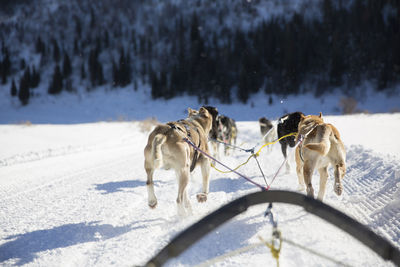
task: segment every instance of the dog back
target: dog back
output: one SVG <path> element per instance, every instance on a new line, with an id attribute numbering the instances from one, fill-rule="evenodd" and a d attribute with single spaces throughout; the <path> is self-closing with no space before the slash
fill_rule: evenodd
<path id="1" fill-rule="evenodd" d="M 278 137 L 279 138 L 291 133 L 297 132 L 298 130 L 298 126 L 301 119 L 302 118 L 300 117 L 305 115 L 301 112 L 295 112 L 284 115 L 278 121 L 277 129 Z M 281 140 L 280 139 L 280 143 L 286 143 L 290 145 L 292 148 L 295 144 L 295 138 L 294 136 L 290 136 Z"/>

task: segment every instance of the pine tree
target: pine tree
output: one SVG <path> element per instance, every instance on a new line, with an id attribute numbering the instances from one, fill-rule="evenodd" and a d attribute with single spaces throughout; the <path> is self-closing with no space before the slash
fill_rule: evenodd
<path id="1" fill-rule="evenodd" d="M 238 96 L 239 100 L 244 103 L 247 103 L 247 101 L 249 97 L 249 83 L 248 76 L 246 71 L 242 66 L 239 77 L 239 81 L 238 88 L 239 86 Z"/>
<path id="2" fill-rule="evenodd" d="M 32 67 L 31 76 L 31 82 L 30 84 L 31 88 L 36 88 L 40 83 L 40 75 L 36 70 L 35 66 Z"/>
<path id="3" fill-rule="evenodd" d="M 150 75 L 151 91 L 151 95 L 153 99 L 159 98 L 161 95 L 160 83 L 156 73 L 155 71 L 151 69 L 150 71 Z"/>
<path id="4" fill-rule="evenodd" d="M 45 54 L 45 45 L 40 36 L 39 36 L 36 41 L 35 47 L 36 53 L 39 53 L 43 55 Z"/>
<path id="5" fill-rule="evenodd" d="M 17 97 L 17 90 L 16 85 L 14 79 L 12 79 L 12 83 L 11 85 L 10 92 L 11 96 L 15 97 L 16 95 Z"/>
<path id="6" fill-rule="evenodd" d="M 104 42 L 104 47 L 107 48 L 109 47 L 109 35 L 108 31 L 105 31 L 104 33 L 103 44 Z"/>
<path id="7" fill-rule="evenodd" d="M 81 76 L 81 80 L 85 80 L 86 78 L 85 64 L 83 62 L 81 65 L 81 71 L 80 72 Z"/>
<path id="8" fill-rule="evenodd" d="M 99 49 L 93 49 L 95 50 L 91 50 L 89 57 L 88 64 L 89 71 L 91 83 L 92 83 L 92 86 L 96 86 L 101 85 L 104 83 L 104 79 L 103 70 L 102 66 L 98 60 Z"/>
<path id="9" fill-rule="evenodd" d="M 79 17 L 78 16 L 74 16 L 75 24 L 75 38 L 81 38 L 82 28 L 81 22 Z"/>
<path id="10" fill-rule="evenodd" d="M 60 50 L 57 42 L 54 38 L 52 41 L 53 45 L 53 57 L 54 61 L 58 63 L 60 60 Z"/>
<path id="11" fill-rule="evenodd" d="M 31 68 L 27 67 L 24 72 L 23 77 L 24 82 L 26 83 L 29 88 L 32 88 L 31 83 L 31 77 L 32 79 L 31 75 L 32 77 L 30 70 L 30 69 Z"/>
<path id="12" fill-rule="evenodd" d="M 20 69 L 22 70 L 26 68 L 26 62 L 24 58 L 23 57 L 20 61 Z"/>
<path id="13" fill-rule="evenodd" d="M 6 84 L 7 82 L 7 76 L 5 70 L 3 66 L 3 62 L 1 60 L 0 63 L 0 68 L 1 82 L 2 84 Z"/>
<path id="14" fill-rule="evenodd" d="M 26 75 L 23 75 L 20 80 L 20 83 L 18 95 L 19 99 L 22 104 L 22 105 L 26 105 L 29 103 L 30 91 L 29 87 L 29 83 L 26 79 Z"/>
<path id="15" fill-rule="evenodd" d="M 10 75 L 11 71 L 11 63 L 9 55 L 9 52 L 7 46 L 6 48 L 3 42 L 2 52 L 3 54 L 3 60 L 1 63 L 1 72 L 2 84 L 8 83 L 7 82 L 7 77 Z"/>
<path id="16" fill-rule="evenodd" d="M 66 78 L 70 76 L 72 72 L 72 69 L 70 59 L 67 53 L 65 52 L 64 52 L 63 69 L 63 74 L 64 78 Z"/>
<path id="17" fill-rule="evenodd" d="M 331 53 L 331 64 L 330 77 L 330 81 L 331 85 L 336 86 L 341 86 L 342 84 L 342 78 L 343 74 L 345 71 L 345 60 L 343 55 L 343 51 L 346 51 L 343 48 L 342 42 L 339 37 L 338 38 L 339 34 L 337 31 L 334 35 L 332 43 Z"/>
<path id="18" fill-rule="evenodd" d="M 119 66 L 118 70 L 119 74 L 119 78 L 120 78 L 119 82 L 121 86 L 125 86 L 129 84 L 131 81 L 131 73 L 130 58 L 129 53 L 125 56 L 124 50 L 122 48 L 120 52 Z"/>
<path id="19" fill-rule="evenodd" d="M 132 39 L 133 47 L 134 55 L 137 55 L 138 51 L 137 43 L 136 39 L 136 35 L 134 31 L 132 33 Z"/>
<path id="20" fill-rule="evenodd" d="M 119 70 L 118 69 L 116 64 L 114 60 L 112 62 L 112 72 L 113 84 L 112 82 L 113 87 L 119 86 L 120 84 Z"/>
<path id="21" fill-rule="evenodd" d="M 49 86 L 48 91 L 49 94 L 58 94 L 62 91 L 63 87 L 63 80 L 59 65 L 56 65 L 54 71 L 52 78 L 52 80 Z"/>
<path id="22" fill-rule="evenodd" d="M 79 46 L 78 41 L 75 37 L 74 41 L 74 45 L 73 50 L 74 55 L 78 55 L 79 53 Z"/>
<path id="23" fill-rule="evenodd" d="M 92 7 L 90 10 L 90 28 L 93 29 L 95 27 L 96 23 L 96 16 L 94 11 Z"/>
<path id="24" fill-rule="evenodd" d="M 173 97 L 170 92 L 167 91 L 167 78 L 166 71 L 162 70 L 160 75 L 159 86 L 161 93 L 160 91 L 160 96 L 164 97 L 164 98 L 168 99 Z"/>

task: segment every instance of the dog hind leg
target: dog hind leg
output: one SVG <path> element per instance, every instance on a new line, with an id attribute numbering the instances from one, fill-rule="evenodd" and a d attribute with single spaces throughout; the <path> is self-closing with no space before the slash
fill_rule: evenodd
<path id="1" fill-rule="evenodd" d="M 209 191 L 209 186 L 210 168 L 210 164 L 208 159 L 204 158 L 203 158 L 201 162 L 201 168 L 203 183 L 202 187 L 203 191 L 202 193 L 197 194 L 197 198 L 198 202 L 203 202 L 207 201 L 207 195 Z"/>
<path id="2" fill-rule="evenodd" d="M 230 156 L 232 151 L 232 148 L 226 145 L 225 144 L 224 152 L 225 156 Z M 226 143 L 230 145 L 234 144 L 233 143 L 233 140 L 232 139 L 228 139 L 230 140 Z"/>
<path id="3" fill-rule="evenodd" d="M 300 156 L 300 151 L 298 147 L 296 150 L 296 171 L 298 179 L 298 189 L 299 191 L 303 191 L 305 189 L 304 180 L 303 169 L 303 165 Z"/>
<path id="4" fill-rule="evenodd" d="M 178 186 L 178 194 L 176 202 L 177 202 L 178 215 L 183 216 L 190 214 L 192 210 L 191 206 L 190 201 L 187 195 L 187 187 L 189 179 L 189 166 L 185 166 L 185 167 L 181 169 L 176 171 L 177 176 L 179 185 Z"/>
<path id="5" fill-rule="evenodd" d="M 306 188 L 307 196 L 314 198 L 314 190 L 312 186 L 312 177 L 314 170 L 315 166 L 315 162 L 307 160 L 304 163 L 303 169 L 304 181 L 306 185 Z"/>
<path id="6" fill-rule="evenodd" d="M 154 169 L 147 165 L 145 168 L 147 175 L 147 183 L 146 181 L 148 196 L 148 204 L 150 208 L 155 208 L 157 205 L 157 199 L 155 195 L 154 188 L 154 184 L 153 179 Z"/>
<path id="7" fill-rule="evenodd" d="M 150 208 L 155 208 L 157 204 L 157 199 L 155 195 L 154 188 L 153 175 L 155 170 L 154 165 L 154 161 L 152 149 L 152 145 L 148 143 L 145 148 L 144 152 L 145 162 L 144 160 L 144 165 L 147 176 L 147 183 L 146 181 L 148 196 L 148 204 Z"/>
<path id="8" fill-rule="evenodd" d="M 219 144 L 217 142 L 213 141 L 212 144 L 213 155 L 215 159 L 216 158 L 218 161 L 219 159 Z M 214 163 L 215 165 L 215 162 Z"/>
<path id="9" fill-rule="evenodd" d="M 320 177 L 320 186 L 317 198 L 321 201 L 323 200 L 326 190 L 326 186 L 327 180 L 329 176 L 328 171 L 328 167 L 323 167 L 318 170 Z"/>
<path id="10" fill-rule="evenodd" d="M 336 165 L 335 164 L 334 174 L 335 178 L 334 191 L 339 197 L 341 195 L 343 191 L 343 187 L 341 181 L 341 176 L 340 171 L 341 173 L 341 168 L 340 164 Z"/>

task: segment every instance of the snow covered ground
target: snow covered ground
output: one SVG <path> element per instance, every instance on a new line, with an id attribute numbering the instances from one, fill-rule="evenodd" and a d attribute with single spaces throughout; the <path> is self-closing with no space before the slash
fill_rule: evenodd
<path id="1" fill-rule="evenodd" d="M 130 114 L 127 107 L 110 102 L 108 107 L 105 97 L 103 107 L 86 105 L 71 104 L 66 97 L 63 103 L 41 105 L 42 98 L 25 107 L 3 107 L 0 114 L 0 256 L 0 265 L 7 266 L 123 266 L 142 265 L 171 240 L 176 234 L 224 204 L 257 189 L 251 184 L 231 173 L 222 174 L 212 169 L 209 199 L 206 203 L 197 203 L 195 194 L 201 190 L 200 171 L 195 169 L 191 179 L 189 192 L 194 212 L 189 218 L 178 218 L 176 210 L 177 183 L 173 171 L 158 170 L 155 174 L 155 188 L 159 203 L 154 211 L 147 207 L 146 177 L 143 165 L 143 151 L 148 134 L 142 121 L 117 121 L 119 108 L 126 118 L 142 119 L 153 116 L 162 121 L 182 119 L 186 105 L 184 99 L 168 102 L 157 101 L 140 110 L 135 110 L 145 98 L 132 105 Z M 353 115 L 343 116 L 327 115 L 324 119 L 338 127 L 347 150 L 347 173 L 343 181 L 344 193 L 340 198 L 333 193 L 333 180 L 329 179 L 325 202 L 361 222 L 400 248 L 400 142 L 398 138 L 400 127 L 400 114 Z M 392 266 L 347 234 L 298 207 L 276 203 L 273 210 L 283 237 L 318 251 L 351 266 Z M 167 266 L 191 266 L 247 245 L 258 242 L 258 235 L 269 240 L 272 227 L 263 215 L 267 205 L 259 205 L 238 216 L 194 245 L 178 258 L 168 262 Z M 273 108 L 263 107 L 254 99 L 255 108 L 219 106 L 221 112 L 238 119 L 238 144 L 250 148 L 261 141 L 257 119 L 262 114 L 276 118 L 283 109 L 305 109 L 305 113 L 314 112 L 335 113 L 322 106 L 311 108 L 299 100 L 292 105 L 277 104 Z M 280 266 L 335 266 L 337 265 L 284 242 L 280 258 Z M 260 247 L 219 262 L 216 266 L 275 266 L 275 261 L 266 247 Z M 279 145 L 275 145 L 270 153 L 265 150 L 259 155 L 262 168 L 269 182 L 283 160 Z M 297 180 L 292 161 L 292 174 L 281 173 L 272 184 L 272 189 L 297 190 Z M 254 160 L 238 170 L 258 182 L 264 182 Z M 231 156 L 222 156 L 223 162 L 232 167 L 244 162 L 249 155 L 236 150 Z M 313 182 L 317 189 L 319 180 L 315 174 Z M 28 120 L 33 123 L 9 124 Z M 106 123 L 107 116 L 114 120 Z"/>

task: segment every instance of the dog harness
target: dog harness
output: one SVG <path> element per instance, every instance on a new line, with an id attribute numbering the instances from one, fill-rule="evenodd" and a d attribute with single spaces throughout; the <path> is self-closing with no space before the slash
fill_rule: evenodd
<path id="1" fill-rule="evenodd" d="M 182 123 L 185 128 L 188 139 L 191 140 L 192 138 L 190 130 L 190 125 L 184 120 L 179 120 L 176 122 Z M 195 149 L 194 154 L 191 162 L 190 171 L 191 173 L 194 169 L 195 168 L 198 157 L 198 151 L 196 150 Z M 182 128 L 177 126 L 174 122 L 170 122 L 166 124 L 175 130 L 179 130 L 183 132 L 183 130 Z M 198 147 L 200 147 L 201 143 L 200 138 L 200 134 L 197 128 L 196 128 L 199 138 L 199 142 Z"/>

